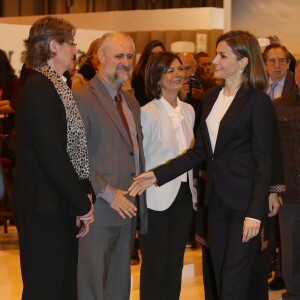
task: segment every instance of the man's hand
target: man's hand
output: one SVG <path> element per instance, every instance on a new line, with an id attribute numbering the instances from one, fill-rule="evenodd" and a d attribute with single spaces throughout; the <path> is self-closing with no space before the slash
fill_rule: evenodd
<path id="1" fill-rule="evenodd" d="M 277 213 L 279 209 L 283 204 L 282 198 L 276 193 L 270 193 L 269 198 L 269 211 L 268 216 L 271 217 L 275 216 Z"/>
<path id="2" fill-rule="evenodd" d="M 124 196 L 129 193 L 127 192 L 129 191 L 125 191 L 118 189 L 117 192 L 116 196 L 114 200 L 111 205 L 111 209 L 112 208 L 118 212 L 120 216 L 124 219 L 127 217 L 131 218 L 137 215 L 136 214 L 137 208 Z"/>
<path id="3" fill-rule="evenodd" d="M 189 94 L 190 87 L 188 81 L 186 84 L 185 82 L 179 92 L 179 97 L 181 100 L 185 100 L 187 97 L 188 92 Z"/>

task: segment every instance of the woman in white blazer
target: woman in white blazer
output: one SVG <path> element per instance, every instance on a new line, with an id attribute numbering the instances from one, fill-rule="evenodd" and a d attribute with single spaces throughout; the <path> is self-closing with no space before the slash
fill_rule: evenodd
<path id="1" fill-rule="evenodd" d="M 152 187 L 147 190 L 146 195 L 148 211 L 148 235 L 140 235 L 140 242 L 142 257 L 140 292 L 142 300 L 179 299 L 184 252 L 192 218 L 193 203 L 196 199 L 196 191 L 193 185 L 192 170 L 159 187 Z M 192 106 L 179 100 L 177 96 L 182 85 L 185 73 L 180 59 L 175 54 L 168 52 L 162 52 L 153 56 L 149 61 L 146 67 L 145 82 L 147 93 L 155 99 L 142 107 L 141 120 L 144 138 L 143 142 L 147 171 L 179 155 L 192 146 L 194 139 L 193 130 L 195 115 Z"/>

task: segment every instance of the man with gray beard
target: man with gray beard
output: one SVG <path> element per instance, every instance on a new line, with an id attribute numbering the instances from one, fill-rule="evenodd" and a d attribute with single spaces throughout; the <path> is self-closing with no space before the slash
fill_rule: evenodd
<path id="1" fill-rule="evenodd" d="M 129 196 L 126 191 L 130 185 L 132 178 L 144 170 L 144 156 L 142 146 L 142 135 L 140 121 L 140 107 L 138 101 L 130 94 L 123 90 L 122 86 L 129 78 L 134 56 L 135 46 L 129 35 L 119 32 L 104 34 L 99 41 L 98 57 L 100 62 L 98 71 L 94 78 L 79 90 L 74 91 L 74 98 L 78 105 L 86 130 L 91 172 L 91 182 L 97 198 L 94 205 L 95 211 L 95 219 L 88 238 L 82 239 L 79 248 L 78 279 L 79 299 L 117 300 L 130 299 L 130 265 L 131 251 L 135 235 L 137 229 L 141 233 L 147 233 L 147 210 L 144 196 L 134 197 Z"/>

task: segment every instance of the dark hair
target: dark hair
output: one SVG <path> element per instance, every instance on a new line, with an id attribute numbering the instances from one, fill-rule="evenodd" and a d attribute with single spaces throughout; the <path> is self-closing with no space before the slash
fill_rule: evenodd
<path id="1" fill-rule="evenodd" d="M 61 44 L 65 42 L 73 39 L 75 34 L 75 27 L 71 23 L 64 19 L 50 16 L 49 16 L 38 19 L 30 28 L 29 36 L 24 42 L 26 50 L 25 57 L 25 61 L 29 67 L 37 67 L 46 63 L 50 58 L 54 57 L 54 53 L 51 52 L 50 47 L 50 42 L 53 40 Z"/>
<path id="2" fill-rule="evenodd" d="M 2 80 L 14 75 L 15 73 L 15 71 L 11 65 L 7 56 L 5 52 L 1 49 L 0 50 L 0 80 Z"/>
<path id="3" fill-rule="evenodd" d="M 203 51 L 199 52 L 194 55 L 194 58 L 197 62 L 199 58 L 204 57 L 209 57 L 211 56 L 207 53 Z"/>
<path id="4" fill-rule="evenodd" d="M 142 52 L 138 62 L 133 71 L 133 74 L 137 75 L 137 74 L 141 73 L 144 78 L 145 74 L 145 71 L 146 65 L 148 61 L 151 56 L 151 51 L 152 53 L 153 48 L 157 47 L 161 47 L 165 52 L 165 48 L 162 42 L 158 40 L 152 40 L 147 43 Z"/>
<path id="5" fill-rule="evenodd" d="M 166 73 L 173 61 L 176 59 L 182 64 L 182 62 L 178 55 L 171 52 L 160 52 L 155 55 L 150 57 L 145 69 L 145 87 L 146 93 L 148 98 L 154 98 L 159 99 L 161 96 L 161 90 L 159 82 L 163 74 Z"/>
<path id="6" fill-rule="evenodd" d="M 10 100 L 10 107 L 15 108 L 16 99 L 18 95 L 19 91 L 19 80 L 17 76 L 15 75 L 15 71 L 11 65 L 8 58 L 6 54 L 3 50 L 0 49 L 0 87 L 2 90 L 2 99 L 5 100 Z M 4 132 L 6 128 L 8 126 L 14 125 L 9 122 L 2 125 L 4 125 Z"/>
<path id="7" fill-rule="evenodd" d="M 281 49 L 284 53 L 286 60 L 286 62 L 289 62 L 290 60 L 290 54 L 288 50 L 287 50 L 285 46 L 284 46 L 279 43 L 271 43 L 271 44 L 267 46 L 264 50 L 263 55 L 263 59 L 266 64 L 268 58 L 268 54 L 271 49 Z"/>
<path id="8" fill-rule="evenodd" d="M 248 63 L 245 67 L 242 72 L 242 79 L 241 86 L 246 88 L 250 85 L 260 90 L 264 90 L 268 81 L 267 76 L 264 65 L 259 44 L 257 38 L 253 35 L 248 32 L 244 31 L 230 31 L 220 36 L 217 40 L 216 45 L 223 41 L 230 47 L 237 58 L 238 61 L 245 57 L 248 58 Z"/>

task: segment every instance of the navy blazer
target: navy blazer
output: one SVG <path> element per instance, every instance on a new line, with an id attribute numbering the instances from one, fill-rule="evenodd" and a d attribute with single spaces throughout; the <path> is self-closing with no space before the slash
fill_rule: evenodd
<path id="1" fill-rule="evenodd" d="M 272 164 L 272 149 L 274 118 L 274 111 L 269 97 L 263 92 L 252 87 L 239 89 L 232 103 L 221 121 L 214 153 L 213 154 L 208 129 L 206 125 L 206 120 L 222 88 L 218 86 L 207 91 L 203 103 L 203 111 L 194 147 L 179 157 L 153 170 L 159 185 L 163 184 L 185 172 L 198 166 L 206 160 L 207 164 L 207 174 L 205 200 L 204 204 L 208 206 L 212 188 L 214 188 L 223 202 L 233 209 L 245 212 L 247 217 L 263 220 L 268 210 L 268 190 L 270 183 Z"/>

